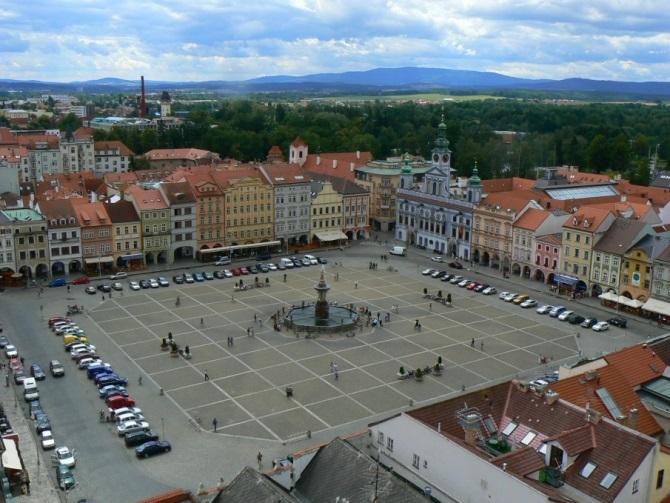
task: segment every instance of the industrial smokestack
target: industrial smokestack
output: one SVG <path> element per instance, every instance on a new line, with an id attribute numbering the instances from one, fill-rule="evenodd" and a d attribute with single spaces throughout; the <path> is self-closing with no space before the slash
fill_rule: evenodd
<path id="1" fill-rule="evenodd" d="M 140 117 L 144 118 L 146 114 L 146 100 L 145 91 L 144 76 L 141 76 L 141 93 L 139 115 Z"/>

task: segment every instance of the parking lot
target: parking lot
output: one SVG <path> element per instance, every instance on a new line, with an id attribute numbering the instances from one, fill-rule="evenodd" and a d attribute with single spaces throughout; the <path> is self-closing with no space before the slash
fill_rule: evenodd
<path id="1" fill-rule="evenodd" d="M 400 307 L 382 327 L 364 327 L 353 337 L 325 336 L 315 339 L 298 338 L 292 333 L 274 331 L 269 317 L 284 306 L 313 300 L 319 266 L 288 271 L 288 282 L 282 283 L 282 273 L 269 273 L 271 287 L 234 292 L 234 278 L 135 292 L 125 289 L 123 297 L 117 293 L 88 312 L 99 329 L 136 363 L 146 382 L 154 381 L 194 423 L 212 431 L 215 417 L 219 434 L 283 441 L 310 431 L 315 433 L 402 409 L 409 405 L 436 400 L 490 381 L 512 377 L 533 370 L 541 375 L 540 356 L 546 357 L 550 366 L 577 355 L 576 328 L 498 300 L 420 276 L 358 267 L 326 266 L 330 301 L 368 307 L 374 316 L 390 312 L 393 304 Z M 428 375 L 420 382 L 414 379 L 398 380 L 398 368 L 412 369 L 434 365 L 440 356 L 445 366 L 442 376 Z M 181 347 L 188 345 L 193 356 L 190 361 L 161 350 L 160 343 L 170 332 Z M 423 298 L 423 288 L 452 294 L 451 308 Z M 293 387 L 293 398 L 286 398 L 286 386 Z M 332 371 L 331 362 L 338 367 L 337 379 Z M 417 318 L 423 327 L 420 331 L 414 327 Z M 255 336 L 246 334 L 249 327 L 254 327 Z M 228 337 L 234 337 L 234 346 L 228 346 Z"/>

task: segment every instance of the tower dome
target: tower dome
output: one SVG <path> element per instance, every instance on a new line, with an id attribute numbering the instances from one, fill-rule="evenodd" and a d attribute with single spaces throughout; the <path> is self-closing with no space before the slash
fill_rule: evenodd
<path id="1" fill-rule="evenodd" d="M 474 168 L 473 169 L 472 174 L 468 181 L 468 185 L 472 187 L 477 186 L 477 187 L 481 185 L 481 180 L 478 173 L 477 161 L 475 160 Z"/>
<path id="2" fill-rule="evenodd" d="M 410 157 L 409 153 L 405 153 L 403 157 L 403 165 L 401 171 L 404 174 L 411 174 L 412 172 L 412 167 L 410 163 Z"/>

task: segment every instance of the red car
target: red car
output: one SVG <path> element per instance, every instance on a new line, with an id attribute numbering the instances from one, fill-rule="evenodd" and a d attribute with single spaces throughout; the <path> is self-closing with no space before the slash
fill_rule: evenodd
<path id="1" fill-rule="evenodd" d="M 242 275 L 248 275 L 249 273 L 249 269 L 248 271 L 247 267 L 240 267 L 240 271 Z"/>
<path id="2" fill-rule="evenodd" d="M 61 321 L 65 322 L 69 322 L 72 321 L 68 318 L 61 316 L 55 315 L 51 317 L 50 317 L 48 321 L 48 326 L 51 327 L 56 323 Z"/>
<path id="3" fill-rule="evenodd" d="M 11 371 L 16 371 L 19 369 L 23 369 L 23 367 L 21 363 L 19 358 L 11 358 L 9 362 L 9 367 L 13 370 Z"/>
<path id="4" fill-rule="evenodd" d="M 235 267 L 231 269 L 233 276 L 239 276 L 241 275 L 241 271 L 239 267 Z"/>
<path id="5" fill-rule="evenodd" d="M 106 404 L 112 411 L 118 409 L 122 407 L 135 407 L 135 402 L 134 398 L 130 396 L 126 397 L 117 395 L 115 396 L 109 397 L 105 400 Z"/>
<path id="6" fill-rule="evenodd" d="M 74 279 L 72 282 L 73 285 L 81 285 L 90 283 L 90 280 L 88 276 L 81 276 L 81 277 Z"/>
<path id="7" fill-rule="evenodd" d="M 467 290 L 474 290 L 479 284 L 476 282 L 470 282 L 466 287 Z"/>

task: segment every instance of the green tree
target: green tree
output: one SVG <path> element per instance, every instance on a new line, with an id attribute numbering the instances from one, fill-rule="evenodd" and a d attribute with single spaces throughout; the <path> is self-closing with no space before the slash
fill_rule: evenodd
<path id="1" fill-rule="evenodd" d="M 68 113 L 58 124 L 58 128 L 62 131 L 66 132 L 71 133 L 78 129 L 82 124 L 81 120 L 73 113 Z"/>
<path id="2" fill-rule="evenodd" d="M 609 168 L 611 159 L 608 142 L 604 135 L 598 133 L 591 141 L 588 148 L 588 167 L 589 169 L 598 173 Z"/>

